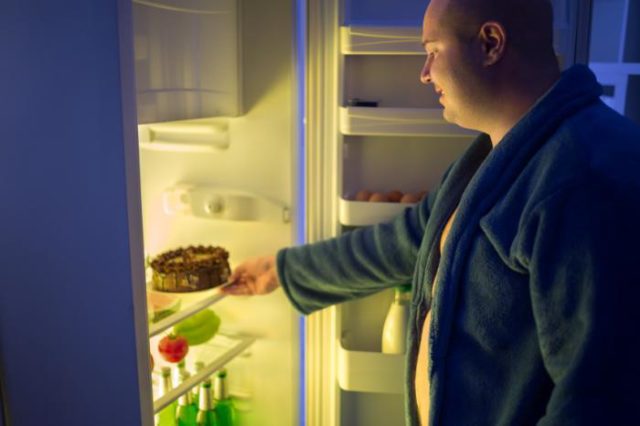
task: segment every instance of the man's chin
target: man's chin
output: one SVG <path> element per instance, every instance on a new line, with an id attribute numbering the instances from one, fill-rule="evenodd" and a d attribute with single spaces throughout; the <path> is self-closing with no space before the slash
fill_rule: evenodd
<path id="1" fill-rule="evenodd" d="M 449 113 L 446 108 L 445 108 L 443 112 L 443 119 L 447 122 L 451 124 L 455 125 L 461 128 L 474 131 L 482 132 L 482 131 L 468 124 L 469 123 L 465 124 L 464 122 L 460 122 L 459 117 L 457 117 L 449 111 Z"/>
<path id="2" fill-rule="evenodd" d="M 447 122 L 453 124 L 457 124 L 455 120 L 455 115 L 450 112 L 445 106 L 443 109 L 443 119 Z"/>

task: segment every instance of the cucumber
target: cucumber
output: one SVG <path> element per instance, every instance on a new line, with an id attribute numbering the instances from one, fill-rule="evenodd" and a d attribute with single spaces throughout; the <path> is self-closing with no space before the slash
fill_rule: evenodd
<path id="1" fill-rule="evenodd" d="M 198 345 L 204 343 L 212 338 L 218 332 L 221 321 L 219 316 L 214 311 L 206 309 L 178 323 L 173 328 L 174 333 L 185 337 L 190 346 Z"/>

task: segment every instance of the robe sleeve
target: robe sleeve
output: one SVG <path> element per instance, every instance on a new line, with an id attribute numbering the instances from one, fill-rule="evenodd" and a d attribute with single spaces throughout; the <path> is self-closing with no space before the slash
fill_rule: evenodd
<path id="1" fill-rule="evenodd" d="M 412 208 L 408 208 L 391 222 L 357 229 L 337 237 L 316 243 L 283 249 L 277 253 L 277 268 L 280 281 L 285 292 L 297 310 L 306 314 L 337 303 L 372 294 L 382 289 L 411 281 L 418 251 L 437 191 L 433 191 L 421 202 Z"/>
<path id="2" fill-rule="evenodd" d="M 553 383 L 553 388 L 544 417 L 539 421 L 539 425 L 570 425 L 640 424 L 640 411 L 637 407 L 640 400 L 640 254 L 640 187 L 594 178 L 555 193 L 539 205 L 528 220 L 530 255 L 530 291 L 540 349 L 545 367 Z"/>

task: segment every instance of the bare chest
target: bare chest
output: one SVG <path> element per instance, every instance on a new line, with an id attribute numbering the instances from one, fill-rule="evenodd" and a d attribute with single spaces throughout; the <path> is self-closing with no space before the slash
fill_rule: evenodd
<path id="1" fill-rule="evenodd" d="M 453 222 L 457 214 L 458 210 L 457 206 L 456 208 L 449 218 L 444 228 L 440 238 L 440 243 L 439 245 L 440 253 L 443 253 L 444 247 L 446 242 Z"/>

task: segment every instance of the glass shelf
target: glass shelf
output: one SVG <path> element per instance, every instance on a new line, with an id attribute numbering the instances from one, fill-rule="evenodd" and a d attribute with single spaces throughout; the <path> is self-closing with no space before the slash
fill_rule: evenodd
<path id="1" fill-rule="evenodd" d="M 402 27 L 352 26 L 341 27 L 341 53 L 351 55 L 355 54 L 398 55 L 426 55 L 421 43 L 421 27 Z"/>
<path id="2" fill-rule="evenodd" d="M 166 294 L 176 295 L 182 299 L 182 305 L 184 308 L 157 322 L 150 325 L 149 330 L 149 337 L 153 337 L 161 333 L 181 321 L 197 313 L 222 300 L 226 296 L 220 292 L 218 287 L 215 289 L 201 292 L 185 293 L 168 293 Z M 185 303 L 187 298 L 197 298 L 197 301 L 189 303 Z"/>
<path id="3" fill-rule="evenodd" d="M 340 132 L 345 135 L 373 135 L 416 136 L 447 137 L 471 137 L 476 136 L 477 132 L 468 130 L 447 122 L 443 118 L 441 108 L 399 108 L 377 107 L 343 107 L 339 108 L 340 116 Z"/>
<path id="4" fill-rule="evenodd" d="M 186 359 L 186 367 L 192 374 L 188 379 L 182 382 L 166 394 L 158 398 L 155 397 L 158 393 L 158 387 L 161 380 L 159 372 L 154 370 L 154 403 L 154 413 L 158 412 L 200 383 L 209 377 L 216 371 L 241 354 L 253 344 L 256 339 L 249 336 L 219 334 L 206 343 L 192 347 L 189 352 Z M 194 373 L 195 365 L 196 360 L 204 362 L 204 367 L 196 373 Z"/>

